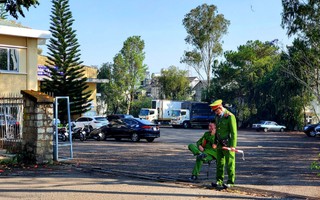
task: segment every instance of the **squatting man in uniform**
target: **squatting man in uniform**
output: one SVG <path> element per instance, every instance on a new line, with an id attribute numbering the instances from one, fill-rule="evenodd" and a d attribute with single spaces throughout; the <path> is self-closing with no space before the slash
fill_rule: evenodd
<path id="1" fill-rule="evenodd" d="M 216 182 L 213 182 L 212 185 L 213 187 L 224 188 L 229 188 L 235 185 L 235 152 L 237 145 L 237 129 L 236 120 L 235 116 L 222 105 L 222 100 L 217 100 L 210 105 L 211 109 L 215 112 L 215 121 L 217 129 L 214 144 L 216 144 L 216 151 L 217 155 L 216 160 L 217 160 L 216 175 Z M 226 166 L 228 176 L 228 180 L 226 184 L 224 182 L 224 176 L 225 164 Z M 228 147 L 232 150 L 224 150 L 223 147 Z"/>
<path id="2" fill-rule="evenodd" d="M 196 163 L 194 167 L 192 172 L 192 176 L 188 180 L 193 181 L 197 180 L 199 174 L 203 163 L 205 162 L 209 162 L 216 158 L 217 154 L 216 155 L 216 150 L 214 149 L 214 145 L 216 130 L 216 126 L 214 123 L 210 123 L 209 126 L 209 131 L 205 132 L 203 136 L 195 143 L 197 144 L 190 144 L 188 145 L 188 149 L 192 152 L 195 157 L 196 155 Z"/>

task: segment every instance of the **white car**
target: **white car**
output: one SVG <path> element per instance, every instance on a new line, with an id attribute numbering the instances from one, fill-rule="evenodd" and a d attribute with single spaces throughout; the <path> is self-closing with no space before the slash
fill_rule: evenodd
<path id="1" fill-rule="evenodd" d="M 102 127 L 100 126 L 108 125 L 109 123 L 106 117 L 102 116 L 83 116 L 81 117 L 80 117 L 73 122 L 76 128 L 77 127 L 81 127 L 88 126 L 90 130 L 96 129 Z"/>
<path id="2" fill-rule="evenodd" d="M 257 130 L 255 131 L 259 131 L 261 130 L 265 132 L 270 131 L 278 131 L 283 132 L 286 128 L 285 126 L 277 124 L 276 122 L 272 121 L 261 121 L 257 124 L 253 124 L 252 127 L 253 128 Z"/>

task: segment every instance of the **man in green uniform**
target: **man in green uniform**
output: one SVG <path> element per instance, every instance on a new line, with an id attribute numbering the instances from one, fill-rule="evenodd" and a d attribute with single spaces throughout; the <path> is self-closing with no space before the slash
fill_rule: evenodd
<path id="1" fill-rule="evenodd" d="M 197 178 L 200 172 L 201 167 L 204 161 L 205 162 L 209 162 L 216 158 L 216 151 L 213 147 L 215 139 L 216 127 L 215 123 L 210 123 L 209 126 L 209 131 L 205 132 L 203 136 L 195 143 L 197 144 L 190 144 L 189 143 L 188 148 L 193 154 L 193 155 L 197 156 L 196 161 L 196 163 L 192 172 L 192 174 L 191 178 L 189 178 L 190 181 L 194 181 L 198 179 Z"/>
<path id="2" fill-rule="evenodd" d="M 222 100 L 217 100 L 210 105 L 211 109 L 215 112 L 216 116 L 215 117 L 215 121 L 217 128 L 215 143 L 217 146 L 217 164 L 216 179 L 216 183 L 213 182 L 212 185 L 214 187 L 219 187 L 228 188 L 234 186 L 235 182 L 235 149 L 237 145 L 237 127 L 235 115 L 222 106 Z M 228 180 L 226 184 L 224 182 L 224 175 L 225 163 L 227 167 Z M 232 150 L 223 150 L 222 147 L 230 147 Z"/>

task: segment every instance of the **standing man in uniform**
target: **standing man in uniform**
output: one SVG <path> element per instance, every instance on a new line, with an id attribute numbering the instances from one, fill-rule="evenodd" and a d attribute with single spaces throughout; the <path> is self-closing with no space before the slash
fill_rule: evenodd
<path id="1" fill-rule="evenodd" d="M 195 143 L 197 144 L 190 144 L 188 145 L 188 149 L 192 152 L 195 157 L 196 155 L 196 163 L 194 167 L 192 172 L 192 176 L 188 180 L 193 181 L 197 180 L 199 173 L 200 175 L 200 170 L 202 166 L 203 162 L 209 162 L 215 159 L 216 159 L 216 149 L 214 149 L 214 145 L 216 130 L 216 126 L 214 123 L 210 123 L 209 126 L 209 131 L 205 132 L 203 136 Z"/>
<path id="2" fill-rule="evenodd" d="M 235 115 L 222 106 L 222 100 L 217 100 L 210 105 L 211 109 L 215 112 L 215 121 L 217 128 L 216 136 L 215 138 L 215 142 L 217 150 L 217 161 L 216 182 L 211 183 L 213 187 L 218 187 L 229 188 L 235 185 L 235 149 L 237 145 L 237 127 Z M 224 182 L 224 175 L 225 165 L 226 165 L 228 177 L 228 180 L 226 184 Z M 230 147 L 231 151 L 227 150 L 223 150 L 223 147 Z"/>

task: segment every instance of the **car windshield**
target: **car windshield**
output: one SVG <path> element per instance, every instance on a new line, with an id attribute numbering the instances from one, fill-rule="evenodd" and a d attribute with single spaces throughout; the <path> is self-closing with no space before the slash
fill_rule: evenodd
<path id="1" fill-rule="evenodd" d="M 95 117 L 95 120 L 103 122 L 108 120 L 104 117 Z"/>
<path id="2" fill-rule="evenodd" d="M 108 115 L 107 118 L 109 121 L 116 120 L 116 119 L 120 119 L 120 117 L 116 115 Z"/>
<path id="3" fill-rule="evenodd" d="M 180 110 L 172 110 L 172 117 L 180 116 L 180 112 L 181 114 Z"/>
<path id="4" fill-rule="evenodd" d="M 147 116 L 149 114 L 149 110 L 145 109 L 143 109 L 141 110 L 139 115 L 143 116 Z"/>

